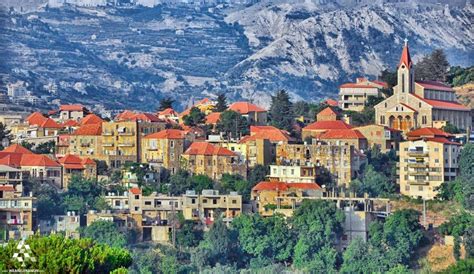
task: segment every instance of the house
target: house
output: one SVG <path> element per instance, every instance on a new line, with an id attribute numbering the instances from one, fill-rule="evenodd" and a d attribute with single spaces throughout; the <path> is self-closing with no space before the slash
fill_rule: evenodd
<path id="1" fill-rule="evenodd" d="M 167 109 L 160 111 L 157 115 L 159 119 L 166 121 L 171 121 L 177 124 L 178 122 L 179 124 L 179 115 L 175 110 L 171 108 L 167 108 Z"/>
<path id="2" fill-rule="evenodd" d="M 81 157 L 88 157 L 97 160 L 106 160 L 102 153 L 102 123 L 97 124 L 86 124 L 82 125 L 77 129 L 68 137 L 63 137 L 65 136 L 59 138 L 60 142 L 57 143 L 58 150 L 62 151 L 61 155 L 72 154 Z M 64 144 L 64 146 L 68 145 L 68 150 L 61 148 Z"/>
<path id="3" fill-rule="evenodd" d="M 77 104 L 70 104 L 68 105 L 61 105 L 59 108 L 59 119 L 60 121 L 73 120 L 78 121 L 85 117 L 89 112 L 83 105 Z"/>
<path id="4" fill-rule="evenodd" d="M 401 131 L 384 126 L 380 125 L 372 124 L 374 125 L 368 125 L 355 128 L 355 130 L 359 131 L 367 140 L 368 148 L 378 147 L 382 153 L 386 153 L 392 150 L 398 151 L 399 147 L 399 144 L 403 139 Z"/>
<path id="5" fill-rule="evenodd" d="M 345 144 L 353 146 L 359 150 L 365 151 L 368 147 L 368 143 L 366 138 L 361 132 L 356 129 L 332 129 L 334 130 L 329 130 L 321 134 L 317 139 L 330 144 Z"/>
<path id="6" fill-rule="evenodd" d="M 309 138 L 317 138 L 324 133 L 330 130 L 339 130 L 350 129 L 353 127 L 352 126 L 340 120 L 335 120 L 337 121 L 317 121 L 313 123 L 310 124 L 302 129 L 302 139 L 305 140 Z"/>
<path id="7" fill-rule="evenodd" d="M 328 107 L 320 111 L 316 116 L 316 121 L 335 121 L 340 119 L 340 114 L 330 107 Z"/>
<path id="8" fill-rule="evenodd" d="M 67 189 L 70 182 L 73 176 L 79 176 L 88 179 L 97 180 L 97 165 L 95 161 L 89 158 L 81 158 L 75 155 L 68 154 L 63 157 L 59 158 L 58 161 L 63 168 L 63 188 Z"/>
<path id="9" fill-rule="evenodd" d="M 36 198 L 29 196 L 18 196 L 14 187 L 10 185 L 0 185 L 0 226 L 5 230 L 5 234 L 3 233 L 0 234 L 0 240 L 7 241 L 10 239 L 21 239 L 33 235 L 37 227 L 36 212 L 37 211 Z"/>
<path id="10" fill-rule="evenodd" d="M 433 81 L 415 81 L 414 70 L 414 65 L 411 59 L 407 42 L 405 43 L 400 60 L 397 73 L 398 83 L 394 88 L 394 94 L 375 106 L 375 115 L 376 123 L 382 125 L 399 130 L 403 131 L 405 134 L 415 129 L 426 127 L 432 127 L 441 121 L 445 121 L 450 123 L 460 129 L 472 128 L 471 109 L 460 104 L 456 100 L 456 96 L 454 90 L 450 87 L 442 83 Z"/>
<path id="11" fill-rule="evenodd" d="M 104 122 L 104 120 L 98 116 L 92 113 L 87 115 L 78 122 L 79 125 L 84 126 L 82 125 L 100 124 Z"/>
<path id="12" fill-rule="evenodd" d="M 382 89 L 388 89 L 388 84 L 384 82 L 373 80 L 375 81 L 371 81 L 365 78 L 361 77 L 356 79 L 356 83 L 345 83 L 339 87 L 339 106 L 342 110 L 357 111 L 362 111 L 368 103 L 369 97 L 382 97 L 383 95 Z"/>
<path id="13" fill-rule="evenodd" d="M 0 187 L 4 187 L 9 186 L 13 187 L 15 196 L 22 196 L 23 192 L 23 175 L 21 170 L 16 168 L 11 167 L 6 165 L 0 165 Z M 1 192 L 0 194 L 0 198 L 1 198 L 3 194 Z"/>
<path id="14" fill-rule="evenodd" d="M 270 165 L 270 175 L 268 175 L 269 181 L 275 181 L 291 183 L 316 183 L 318 170 L 316 166 L 295 165 Z"/>
<path id="15" fill-rule="evenodd" d="M 229 106 L 228 110 L 231 110 L 239 113 L 249 121 L 249 124 L 254 125 L 266 125 L 267 123 L 267 111 L 264 109 L 248 102 L 235 102 Z"/>
<path id="16" fill-rule="evenodd" d="M 239 156 L 235 153 L 228 149 L 210 144 L 205 142 L 193 142 L 187 150 L 181 155 L 182 163 L 181 167 L 194 174 L 204 174 L 215 180 L 217 180 L 221 178 L 223 174 L 235 174 L 246 178 L 247 172 L 245 162 L 240 161 Z"/>

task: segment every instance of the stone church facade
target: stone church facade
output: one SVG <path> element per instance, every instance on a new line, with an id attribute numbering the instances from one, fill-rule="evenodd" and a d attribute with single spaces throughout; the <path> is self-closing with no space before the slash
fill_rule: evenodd
<path id="1" fill-rule="evenodd" d="M 376 123 L 381 125 L 400 130 L 406 133 L 414 129 L 425 127 L 433 127 L 448 122 L 454 125 L 460 129 L 467 129 L 472 127 L 471 109 L 460 104 L 456 100 L 456 96 L 454 90 L 450 87 L 440 82 L 434 81 L 414 81 L 414 67 L 410 55 L 407 43 L 405 43 L 397 72 L 397 85 L 393 87 L 394 94 L 375 106 L 376 119 Z"/>

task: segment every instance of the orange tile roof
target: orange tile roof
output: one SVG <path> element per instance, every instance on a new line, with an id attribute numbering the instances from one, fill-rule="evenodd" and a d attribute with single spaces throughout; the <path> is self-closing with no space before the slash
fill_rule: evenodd
<path id="1" fill-rule="evenodd" d="M 353 127 L 340 120 L 336 120 L 338 121 L 317 121 L 303 128 L 303 130 L 321 130 L 340 129 L 350 129 Z"/>
<path id="2" fill-rule="evenodd" d="M 438 90 L 443 91 L 454 92 L 454 89 L 447 85 L 441 82 L 435 81 L 416 81 L 415 83 L 427 89 L 432 90 Z"/>
<path id="3" fill-rule="evenodd" d="M 346 83 L 341 85 L 340 84 L 339 88 L 375 88 L 375 89 L 377 88 L 369 84 L 365 84 L 351 83 Z"/>
<path id="4" fill-rule="evenodd" d="M 204 123 L 209 124 L 215 124 L 219 121 L 221 113 L 219 112 L 213 112 L 206 116 L 206 122 Z"/>
<path id="5" fill-rule="evenodd" d="M 62 105 L 59 107 L 60 111 L 82 111 L 86 108 L 83 105 L 79 104 L 70 104 L 66 105 Z"/>
<path id="6" fill-rule="evenodd" d="M 332 129 L 334 130 L 329 130 L 321 135 L 319 139 L 365 139 L 365 136 L 357 130 L 353 129 Z"/>
<path id="7" fill-rule="evenodd" d="M 251 126 L 250 128 L 251 136 L 247 136 L 242 138 L 239 142 L 240 143 L 245 143 L 249 141 L 264 139 L 269 140 L 273 142 L 288 142 L 293 140 L 293 138 L 289 136 L 289 133 L 285 131 L 272 126 Z"/>
<path id="8" fill-rule="evenodd" d="M 162 130 L 158 132 L 147 135 L 143 138 L 150 139 L 184 139 L 186 132 L 181 130 L 175 129 L 165 129 L 167 130 Z"/>
<path id="9" fill-rule="evenodd" d="M 98 124 L 103 122 L 105 121 L 98 116 L 94 114 L 88 114 L 88 115 L 81 119 L 79 123 L 80 125 L 93 124 Z"/>
<path id="10" fill-rule="evenodd" d="M 115 120 L 119 121 L 126 120 L 127 120 L 136 115 L 136 113 L 132 111 L 128 110 L 124 110 L 123 112 L 118 114 L 115 118 Z"/>
<path id="11" fill-rule="evenodd" d="M 426 141 L 436 142 L 439 143 L 455 145 L 460 145 L 458 146 L 462 145 L 460 143 L 451 141 L 444 137 L 436 137 L 432 138 L 427 138 Z"/>
<path id="12" fill-rule="evenodd" d="M 84 136 L 91 135 L 97 136 L 102 134 L 102 124 L 86 124 L 81 126 L 72 133 L 72 135 L 80 135 Z"/>
<path id="13" fill-rule="evenodd" d="M 18 153 L 27 154 L 33 154 L 33 152 L 18 144 L 13 144 L 3 150 L 2 152 Z"/>
<path id="14" fill-rule="evenodd" d="M 236 154 L 228 149 L 226 148 L 215 146 L 209 143 L 203 142 L 193 142 L 190 147 L 186 150 L 184 154 L 189 155 L 205 155 L 210 156 L 208 155 L 228 156 L 236 156 Z"/>
<path id="15" fill-rule="evenodd" d="M 372 80 L 374 81 L 370 81 L 372 82 L 379 85 L 383 86 L 384 88 L 388 88 L 388 83 L 383 81 L 376 80 Z"/>
<path id="16" fill-rule="evenodd" d="M 29 166 L 34 166 L 55 167 L 60 167 L 59 163 L 51 159 L 45 155 L 26 153 L 15 153 L 5 152 L 1 151 L 0 154 L 0 164 L 3 164 L 14 167 Z"/>
<path id="17" fill-rule="evenodd" d="M 96 165 L 96 164 L 92 159 L 88 158 L 81 158 L 75 155 L 68 154 L 63 157 L 59 158 L 58 162 L 64 167 L 70 169 L 85 169 L 87 164 L 88 165 Z"/>
<path id="18" fill-rule="evenodd" d="M 408 45 L 405 45 L 402 51 L 402 54 L 400 60 L 399 66 L 403 64 L 408 68 L 410 68 L 412 65 L 413 64 L 410 56 Z"/>
<path id="19" fill-rule="evenodd" d="M 62 123 L 61 126 L 64 127 L 75 127 L 79 125 L 79 123 L 77 121 L 73 120 L 69 119 L 71 120 L 68 120 Z"/>
<path id="20" fill-rule="evenodd" d="M 50 118 L 47 118 L 43 123 L 39 125 L 42 128 L 55 128 L 60 129 L 58 128 L 63 128 L 63 126 L 57 123 L 57 122 Z"/>
<path id="21" fill-rule="evenodd" d="M 318 115 L 322 115 L 326 116 L 331 115 L 335 115 L 339 114 L 330 107 L 328 107 L 318 113 Z"/>
<path id="22" fill-rule="evenodd" d="M 241 114 L 247 114 L 250 112 L 266 112 L 266 110 L 254 104 L 252 104 L 248 102 L 236 102 L 232 104 L 231 104 L 228 109 L 238 112 Z"/>
<path id="23" fill-rule="evenodd" d="M 164 110 L 163 110 L 158 113 L 158 115 L 171 115 L 178 116 L 178 113 L 172 108 L 168 108 Z"/>
<path id="24" fill-rule="evenodd" d="M 0 191 L 15 191 L 15 190 L 14 186 L 10 185 L 0 185 Z"/>
<path id="25" fill-rule="evenodd" d="M 126 120 L 138 121 L 153 122 L 160 122 L 163 121 L 156 116 L 156 115 L 149 113 L 138 113 Z"/>
<path id="26" fill-rule="evenodd" d="M 321 189 L 321 188 L 318 184 L 314 183 L 288 183 L 276 181 L 262 181 L 252 188 L 252 191 L 268 191 L 272 190 L 277 191 L 285 191 L 291 189 L 311 189 L 315 190 L 317 189 Z"/>
<path id="27" fill-rule="evenodd" d="M 135 195 L 139 195 L 141 192 L 142 191 L 138 188 L 133 187 L 135 188 L 130 188 L 130 192 Z"/>
<path id="28" fill-rule="evenodd" d="M 440 109 L 455 110 L 466 111 L 470 111 L 471 109 L 456 102 L 444 101 L 430 99 L 426 99 L 414 94 L 411 94 L 414 96 L 430 105 L 435 108 Z"/>
<path id="29" fill-rule="evenodd" d="M 27 123 L 30 125 L 35 125 L 39 126 L 47 120 L 48 118 L 45 117 L 42 113 L 38 112 L 35 112 L 31 114 L 26 118 Z"/>
<path id="30" fill-rule="evenodd" d="M 338 102 L 335 100 L 331 99 L 327 99 L 324 103 L 325 103 L 330 106 L 334 106 L 336 107 L 338 106 Z"/>
<path id="31" fill-rule="evenodd" d="M 431 127 L 427 127 L 425 128 L 420 128 L 407 133 L 407 137 L 413 138 L 430 137 L 445 137 L 449 138 L 454 136 L 448 133 L 447 133 L 440 129 Z"/>

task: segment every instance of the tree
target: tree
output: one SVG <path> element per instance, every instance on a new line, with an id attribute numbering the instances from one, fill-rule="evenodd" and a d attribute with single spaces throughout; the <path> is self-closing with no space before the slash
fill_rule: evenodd
<path id="1" fill-rule="evenodd" d="M 238 237 L 235 231 L 229 230 L 220 216 L 213 224 L 208 232 L 204 236 L 204 240 L 200 242 L 198 246 L 192 255 L 192 260 L 195 265 L 200 268 L 206 266 L 210 266 L 212 267 L 218 264 L 223 265 L 237 263 L 241 263 L 241 256 L 242 252 L 238 243 Z"/>
<path id="2" fill-rule="evenodd" d="M 258 183 L 265 180 L 266 178 L 267 172 L 268 174 L 269 169 L 267 166 L 261 165 L 255 165 L 254 167 L 250 168 L 248 178 L 250 185 L 254 186 Z"/>
<path id="3" fill-rule="evenodd" d="M 47 142 L 39 144 L 35 147 L 34 147 L 32 151 L 37 154 L 54 154 L 56 149 L 56 145 L 54 140 L 52 140 Z"/>
<path id="4" fill-rule="evenodd" d="M 223 174 L 223 175 L 220 181 L 220 187 L 223 192 L 228 193 L 231 191 L 235 191 L 242 195 L 243 200 L 248 201 L 250 200 L 250 196 L 251 188 L 253 187 L 248 181 L 243 179 L 240 175 Z"/>
<path id="5" fill-rule="evenodd" d="M 236 138 L 243 135 L 247 135 L 249 132 L 249 127 L 247 119 L 243 117 L 240 113 L 230 110 L 226 110 L 220 114 L 220 117 L 216 127 L 219 132 L 224 133 L 229 137 L 233 137 Z"/>
<path id="6" fill-rule="evenodd" d="M 356 192 L 361 197 L 364 193 L 368 193 L 370 197 L 374 197 L 385 196 L 394 192 L 395 190 L 395 185 L 390 182 L 386 176 L 382 173 L 376 171 L 372 165 L 368 165 L 362 178 L 354 180 L 354 181 L 350 186 L 352 190 Z"/>
<path id="7" fill-rule="evenodd" d="M 467 68 L 463 68 L 459 66 L 454 66 L 450 68 L 447 78 L 447 82 L 451 84 L 451 85 L 455 87 L 464 85 L 465 84 L 472 82 L 474 82 L 474 66 L 471 66 Z"/>
<path id="8" fill-rule="evenodd" d="M 176 101 L 170 97 L 165 97 L 161 99 L 160 98 L 158 111 L 162 111 L 169 108 L 173 108 L 173 103 Z"/>
<path id="9" fill-rule="evenodd" d="M 8 144 L 10 142 L 12 138 L 10 133 L 11 133 L 3 123 L 0 123 L 0 150 L 2 150 L 6 147 L 3 146 L 3 141 L 4 139 L 8 140 Z"/>
<path id="10" fill-rule="evenodd" d="M 332 271 L 335 265 L 325 265 L 325 269 L 311 269 L 312 264 L 322 258 L 324 254 L 319 252 L 327 252 L 332 255 L 331 247 L 326 245 L 336 242 L 334 241 L 342 234 L 342 224 L 345 218 L 344 214 L 341 210 L 336 208 L 335 204 L 331 202 L 322 200 L 304 200 L 299 208 L 296 209 L 291 224 L 298 238 L 294 251 L 293 263 L 296 267 L 310 270 L 325 271 Z M 329 259 L 324 262 L 331 262 Z"/>
<path id="11" fill-rule="evenodd" d="M 61 206 L 62 201 L 61 197 L 57 192 L 55 188 L 49 185 L 45 184 L 34 184 L 32 190 L 33 194 L 37 199 L 37 208 L 38 218 L 41 220 L 51 220 L 54 215 L 64 214 L 64 210 Z"/>
<path id="12" fill-rule="evenodd" d="M 73 176 L 68 186 L 68 191 L 64 195 L 63 206 L 66 210 L 75 211 L 82 214 L 86 213 L 90 209 L 96 209 L 95 207 L 99 197 L 102 193 L 104 189 L 101 183 L 94 180 L 84 178 L 80 176 Z"/>
<path id="13" fill-rule="evenodd" d="M 442 127 L 442 130 L 448 133 L 455 134 L 457 134 L 463 132 L 454 125 L 448 122 L 445 126 Z"/>
<path id="14" fill-rule="evenodd" d="M 106 161 L 102 160 L 93 160 L 96 162 L 97 170 L 97 174 L 100 175 L 108 175 L 108 166 Z"/>
<path id="15" fill-rule="evenodd" d="M 17 260 L 13 255 L 18 252 L 17 246 L 19 242 L 12 240 L 7 243 L 4 247 L 0 249 L 0 269 L 5 271 L 12 270 L 16 271 L 20 269 L 36 269 L 42 272 L 49 273 L 109 273 L 114 270 L 123 267 L 128 268 L 132 263 L 132 259 L 130 253 L 126 249 L 118 248 L 96 243 L 89 239 L 72 239 L 66 238 L 59 234 L 42 237 L 37 235 L 27 238 L 25 242 L 30 246 L 29 254 L 35 257 L 35 261 L 29 260 L 25 260 L 25 267 L 22 267 L 22 263 Z"/>
<path id="16" fill-rule="evenodd" d="M 214 111 L 217 112 L 224 112 L 228 107 L 227 103 L 227 99 L 224 93 L 220 93 L 217 98 L 217 102 L 214 108 Z"/>
<path id="17" fill-rule="evenodd" d="M 388 85 L 389 90 L 392 90 L 395 85 L 397 85 L 397 72 L 395 71 L 391 71 L 387 69 L 386 69 L 382 71 L 379 77 L 380 80 L 386 82 Z M 392 92 L 393 94 L 393 91 Z"/>
<path id="18" fill-rule="evenodd" d="M 459 178 L 462 185 L 463 200 L 463 204 L 466 209 L 473 210 L 474 208 L 474 165 L 471 163 L 474 163 L 474 144 L 469 143 L 464 146 L 459 160 L 460 178 Z"/>
<path id="19" fill-rule="evenodd" d="M 194 228 L 195 224 L 192 220 L 184 220 L 180 225 L 180 227 L 176 234 L 176 245 L 182 248 L 194 247 L 198 245 L 201 240 L 203 239 L 203 235 L 202 230 Z M 170 236 L 171 238 L 171 233 Z"/>
<path id="20" fill-rule="evenodd" d="M 184 170 L 179 170 L 176 174 L 172 175 L 169 180 L 169 186 L 168 190 L 171 195 L 179 195 L 183 194 L 188 190 L 194 190 L 198 193 L 202 192 L 202 190 L 207 189 L 213 189 L 214 181 L 206 175 L 197 175 L 191 176 L 190 173 Z"/>
<path id="21" fill-rule="evenodd" d="M 191 177 L 191 188 L 195 190 L 197 193 L 201 193 L 203 191 L 201 190 L 209 189 L 213 189 L 214 183 L 214 181 L 209 177 L 205 175 L 195 175 Z"/>
<path id="22" fill-rule="evenodd" d="M 371 258 L 369 254 L 369 244 L 364 242 L 362 238 L 358 237 L 353 239 L 343 254 L 343 263 L 340 270 L 341 273 L 375 273 L 379 269 L 374 269 L 372 263 L 374 258 Z"/>
<path id="23" fill-rule="evenodd" d="M 270 124 L 280 129 L 286 130 L 290 133 L 292 131 L 293 121 L 294 117 L 292 105 L 289 95 L 285 90 L 281 90 L 276 93 L 276 95 L 271 97 L 271 105 L 269 113 L 270 117 Z"/>
<path id="24" fill-rule="evenodd" d="M 110 221 L 98 220 L 86 227 L 81 230 L 81 237 L 86 238 L 90 238 L 102 244 L 106 244 L 112 247 L 125 247 L 127 243 L 127 238 L 125 234 L 119 231 L 117 225 Z"/>
<path id="25" fill-rule="evenodd" d="M 474 259 L 467 259 L 465 260 L 460 260 L 455 263 L 457 264 L 452 265 L 442 272 L 443 273 L 451 274 L 466 273 L 474 273 Z"/>
<path id="26" fill-rule="evenodd" d="M 196 107 L 192 107 L 189 114 L 184 116 L 183 119 L 184 124 L 187 126 L 196 126 L 204 123 L 206 115 L 205 117 L 205 115 L 200 109 Z"/>
<path id="27" fill-rule="evenodd" d="M 429 80 L 442 81 L 442 82 L 446 81 L 448 74 L 448 70 L 450 66 L 445 54 L 442 49 L 435 49 L 432 53 L 423 57 L 415 66 L 415 76 L 416 80 Z"/>

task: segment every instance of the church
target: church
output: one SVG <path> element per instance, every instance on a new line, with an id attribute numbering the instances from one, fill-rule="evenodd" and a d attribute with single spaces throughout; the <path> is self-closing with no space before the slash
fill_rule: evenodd
<path id="1" fill-rule="evenodd" d="M 375 106 L 375 115 L 376 123 L 381 125 L 400 130 L 406 133 L 414 129 L 426 127 L 440 127 L 444 125 L 448 122 L 463 130 L 471 128 L 472 124 L 471 115 L 471 109 L 460 104 L 456 100 L 456 94 L 452 88 L 442 83 L 435 81 L 415 81 L 414 72 L 414 66 L 410 56 L 408 45 L 406 39 L 398 67 L 397 76 L 397 85 L 393 87 L 394 94 Z"/>

